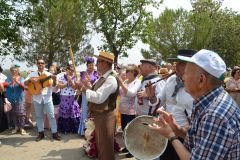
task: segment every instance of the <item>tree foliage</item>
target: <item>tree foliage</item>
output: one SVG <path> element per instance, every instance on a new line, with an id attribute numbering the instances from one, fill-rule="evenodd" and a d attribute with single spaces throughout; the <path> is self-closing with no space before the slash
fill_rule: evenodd
<path id="1" fill-rule="evenodd" d="M 1 0 L 0 3 L 0 56 L 5 55 L 14 54 L 12 55 L 18 54 L 21 52 L 21 48 L 23 44 L 22 37 L 21 39 L 20 31 L 21 27 L 31 27 L 31 22 L 35 21 L 34 17 L 31 13 L 31 10 L 29 6 L 31 6 L 34 1 L 35 0 Z"/>
<path id="2" fill-rule="evenodd" d="M 192 30 L 189 20 L 188 22 L 189 13 L 185 10 L 181 8 L 177 10 L 167 9 L 157 18 L 155 19 L 150 19 L 142 37 L 142 41 L 150 45 L 150 51 L 151 52 L 142 50 L 144 58 L 145 57 L 153 57 L 158 60 L 162 58 L 165 59 L 170 55 L 176 53 L 176 51 L 180 48 L 186 48 L 189 44 L 190 39 L 191 41 L 191 36 L 189 35 L 191 28 Z"/>
<path id="3" fill-rule="evenodd" d="M 217 13 L 216 18 L 214 21 L 215 22 L 215 26 L 213 31 L 213 35 L 210 42 L 209 43 L 208 48 L 209 48 L 219 53 L 223 58 L 228 66 L 232 67 L 240 64 L 240 36 L 240 15 L 230 10 L 224 9 L 225 10 L 221 10 Z"/>
<path id="4" fill-rule="evenodd" d="M 149 20 L 149 24 L 144 33 L 147 34 L 141 39 L 146 43 L 150 45 L 150 51 L 142 51 L 143 57 L 150 57 L 154 58 L 159 59 L 159 57 L 163 58 L 164 60 L 172 54 L 175 54 L 178 49 L 184 48 L 188 48 L 200 50 L 200 49 L 204 48 L 216 51 L 222 56 L 228 66 L 233 66 L 239 64 L 239 53 L 240 27 L 239 14 L 230 10 L 224 9 L 219 9 L 221 3 L 217 1 L 208 1 L 200 0 L 193 3 L 193 10 L 188 12 L 182 9 L 173 10 L 167 9 L 157 18 L 152 20 Z"/>
<path id="5" fill-rule="evenodd" d="M 100 46 L 100 49 L 107 50 L 115 54 L 115 61 L 116 63 L 119 55 L 128 56 L 126 50 L 132 48 L 136 44 L 138 36 L 142 33 L 142 29 L 145 27 L 147 18 L 151 16 L 151 12 L 146 10 L 146 7 L 151 5 L 157 7 L 162 1 L 148 0 L 128 0 L 130 1 L 122 0 L 91 0 L 91 8 L 90 10 L 93 14 L 92 21 L 97 32 L 102 34 L 102 41 L 104 42 L 104 46 Z"/>
<path id="6" fill-rule="evenodd" d="M 78 64 L 82 62 L 84 58 L 84 55 L 89 54 L 89 55 L 93 54 L 93 49 L 89 43 L 90 39 L 86 35 L 89 34 L 89 30 L 87 26 L 89 13 L 88 15 L 87 9 L 88 1 L 80 0 L 71 0 L 67 1 L 63 0 L 54 0 L 50 1 L 41 1 L 35 5 L 34 4 L 33 10 L 34 14 L 39 16 L 37 17 L 43 20 L 33 24 L 33 28 L 29 29 L 27 33 L 30 36 L 25 39 L 26 43 L 26 51 L 28 52 L 17 57 L 20 60 L 26 60 L 30 65 L 34 63 L 37 57 L 42 56 L 47 62 L 49 67 L 53 62 L 57 62 L 61 65 L 67 64 L 70 59 L 68 48 L 68 41 L 70 41 L 71 45 L 73 51 L 76 64 Z"/>

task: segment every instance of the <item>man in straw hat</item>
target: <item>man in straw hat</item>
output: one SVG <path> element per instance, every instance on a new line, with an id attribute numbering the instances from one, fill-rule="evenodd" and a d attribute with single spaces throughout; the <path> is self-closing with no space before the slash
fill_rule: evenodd
<path id="1" fill-rule="evenodd" d="M 103 160 L 115 160 L 114 149 L 114 141 L 115 121 L 116 121 L 115 117 L 114 110 L 116 106 L 116 101 L 118 93 L 119 87 L 117 80 L 113 74 L 112 66 L 114 62 L 114 55 L 108 52 L 101 51 L 97 58 L 96 64 L 97 70 L 101 76 L 92 87 L 90 82 L 83 82 L 83 84 L 79 84 L 82 88 L 83 92 L 85 92 L 87 99 L 90 103 L 89 104 L 89 110 L 94 119 L 95 128 L 96 134 L 96 140 L 98 155 L 98 159 Z"/>
<path id="2" fill-rule="evenodd" d="M 179 59 L 187 62 L 183 78 L 185 90 L 194 98 L 193 111 L 191 118 L 191 124 L 186 136 L 183 144 L 177 139 L 175 130 L 178 130 L 175 120 L 171 115 L 164 111 L 158 110 L 161 115 L 161 117 L 155 120 L 157 122 L 149 127 L 151 127 L 170 140 L 169 141 L 173 146 L 181 160 L 182 159 L 240 159 L 240 110 L 229 94 L 224 89 L 221 85 L 222 85 L 224 78 L 224 74 L 226 71 L 226 64 L 218 54 L 210 50 L 202 49 L 193 56 L 191 58 L 183 56 L 178 56 Z"/>
<path id="3" fill-rule="evenodd" d="M 156 95 L 154 93 L 155 88 L 151 86 L 146 89 L 148 96 L 148 97 L 152 97 L 150 101 L 151 105 L 161 102 L 161 105 L 164 105 L 167 112 L 172 114 L 172 116 L 176 119 L 176 123 L 180 126 L 178 133 L 177 131 L 177 135 L 182 142 L 186 134 L 188 128 L 190 124 L 189 120 L 192 112 L 192 108 L 193 100 L 191 96 L 184 90 L 184 87 L 182 79 L 184 73 L 185 65 L 186 67 L 186 62 L 179 59 L 177 56 L 182 55 L 180 56 L 185 56 L 190 57 L 196 53 L 196 51 L 191 49 L 180 49 L 179 51 L 178 49 L 176 56 L 168 59 L 176 62 L 176 74 L 173 75 L 168 78 L 162 92 L 160 94 Z M 177 154 L 174 149 L 170 143 L 168 143 L 168 145 L 165 151 L 161 157 L 161 159 L 165 159 L 178 160 L 179 158 Z"/>

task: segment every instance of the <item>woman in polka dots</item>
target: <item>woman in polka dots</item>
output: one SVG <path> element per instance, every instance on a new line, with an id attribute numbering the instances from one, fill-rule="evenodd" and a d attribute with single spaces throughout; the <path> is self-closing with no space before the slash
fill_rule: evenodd
<path id="1" fill-rule="evenodd" d="M 67 67 L 67 72 L 63 74 L 62 73 L 59 77 L 58 87 L 61 89 L 60 98 L 59 114 L 58 123 L 58 131 L 59 131 L 66 134 L 67 133 L 71 132 L 72 133 L 77 133 L 79 125 L 80 119 L 80 111 L 79 106 L 76 100 L 75 101 L 76 89 L 77 87 L 75 83 L 77 79 L 76 78 L 74 72 L 73 66 L 70 63 Z"/>

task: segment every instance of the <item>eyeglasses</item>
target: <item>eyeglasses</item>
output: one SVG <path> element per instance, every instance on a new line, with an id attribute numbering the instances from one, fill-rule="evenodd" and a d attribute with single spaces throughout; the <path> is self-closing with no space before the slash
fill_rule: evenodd
<path id="1" fill-rule="evenodd" d="M 104 62 L 103 61 L 103 60 L 97 60 L 96 63 Z"/>
<path id="2" fill-rule="evenodd" d="M 39 62 L 36 64 L 46 64 L 43 62 Z"/>

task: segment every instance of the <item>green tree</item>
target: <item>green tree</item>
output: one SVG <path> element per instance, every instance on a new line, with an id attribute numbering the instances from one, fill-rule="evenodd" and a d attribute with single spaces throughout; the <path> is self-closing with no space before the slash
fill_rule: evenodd
<path id="1" fill-rule="evenodd" d="M 149 44 L 151 50 L 147 51 L 143 50 L 142 53 L 144 57 L 149 57 L 158 59 L 163 58 L 164 60 L 173 53 L 174 55 L 177 49 L 184 48 L 190 48 L 194 49 L 199 50 L 203 48 L 209 49 L 215 51 L 221 55 L 225 61 L 228 66 L 238 65 L 240 61 L 239 57 L 240 53 L 240 43 L 239 45 L 240 37 L 240 18 L 239 14 L 230 10 L 224 9 L 220 9 L 221 1 L 213 1 L 199 0 L 193 2 L 193 9 L 189 12 L 182 10 L 184 9 L 172 10 L 166 9 L 157 19 L 149 20 L 149 24 L 145 31 L 145 35 L 146 36 L 142 37 L 143 42 Z"/>
<path id="2" fill-rule="evenodd" d="M 95 30 L 102 35 L 102 40 L 105 44 L 99 48 L 105 50 L 112 52 L 115 56 L 115 62 L 117 62 L 119 55 L 128 56 L 126 50 L 132 48 L 136 43 L 138 39 L 139 35 L 141 35 L 142 31 L 146 24 L 146 20 L 151 16 L 151 12 L 146 10 L 146 6 L 152 6 L 157 7 L 162 1 L 150 0 L 128 0 L 130 1 L 122 0 L 91 0 L 91 6 L 89 12 L 93 12 L 92 20 Z"/>
<path id="3" fill-rule="evenodd" d="M 142 37 L 142 41 L 145 43 L 149 44 L 150 48 L 150 51 L 144 50 L 142 50 L 142 53 L 145 58 L 148 58 L 153 57 L 158 60 L 162 59 L 167 60 L 165 59 L 171 55 L 171 54 L 175 54 L 178 49 L 183 48 L 187 48 L 190 44 L 192 38 L 191 37 L 192 29 L 193 29 L 190 22 L 188 21 L 189 17 L 189 13 L 185 10 L 181 8 L 176 10 L 169 9 L 165 9 L 164 11 L 158 18 L 154 19 L 149 19 L 148 24 L 144 31 L 144 33 Z"/>
<path id="4" fill-rule="evenodd" d="M 213 31 L 213 35 L 211 40 L 209 43 L 208 48 L 209 48 L 219 53 L 223 58 L 228 66 L 232 67 L 240 64 L 240 36 L 240 15 L 237 13 L 230 10 L 225 9 L 219 11 L 216 16 L 216 19 L 214 20 L 215 26 Z"/>
<path id="5" fill-rule="evenodd" d="M 29 37 L 27 37 L 26 41 L 27 43 L 26 48 L 27 52 L 17 57 L 20 60 L 26 60 L 30 65 L 35 63 L 36 58 L 40 56 L 45 58 L 49 66 L 54 62 L 56 62 L 63 66 L 70 60 L 68 49 L 68 41 L 70 41 L 74 55 L 76 65 L 83 61 L 84 55 L 89 54 L 89 55 L 93 54 L 93 49 L 89 43 L 90 39 L 86 36 L 89 34 L 88 25 L 87 27 L 89 13 L 87 12 L 88 0 L 71 0 L 67 1 L 63 0 L 53 0 L 51 1 L 41 1 L 36 5 L 34 7 L 34 14 L 40 15 L 37 17 L 42 17 L 43 21 L 38 22 L 33 24 L 33 28 L 28 30 Z"/>
<path id="6" fill-rule="evenodd" d="M 0 56 L 12 54 L 15 55 L 20 53 L 23 42 L 21 36 L 20 29 L 24 27 L 31 27 L 31 23 L 35 20 L 30 7 L 34 2 L 34 0 L 1 0 L 0 3 Z"/>

